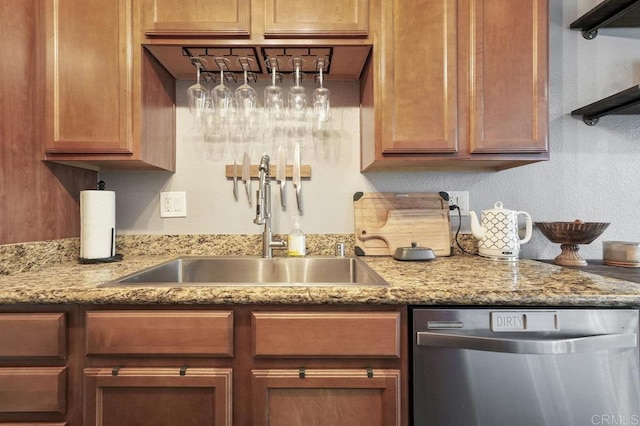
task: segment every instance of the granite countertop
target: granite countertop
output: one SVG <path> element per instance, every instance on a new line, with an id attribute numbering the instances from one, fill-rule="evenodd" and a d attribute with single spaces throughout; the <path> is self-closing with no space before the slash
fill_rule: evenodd
<path id="1" fill-rule="evenodd" d="M 96 287 L 100 284 L 177 257 L 174 253 L 163 255 L 127 255 L 122 262 L 88 265 L 69 262 L 51 265 L 42 269 L 0 276 L 0 304 L 121 304 L 130 305 L 153 304 L 325 304 L 458 305 L 585 306 L 640 306 L 640 285 L 532 260 L 521 260 L 517 262 L 498 262 L 471 255 L 458 255 L 438 258 L 427 262 L 398 262 L 389 257 L 363 257 L 365 261 L 389 283 L 389 287 L 268 287 L 262 286 L 155 288 L 133 287 Z"/>

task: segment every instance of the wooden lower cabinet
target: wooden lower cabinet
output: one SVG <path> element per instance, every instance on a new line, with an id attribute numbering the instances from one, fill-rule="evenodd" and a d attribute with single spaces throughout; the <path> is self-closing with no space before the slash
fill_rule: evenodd
<path id="1" fill-rule="evenodd" d="M 84 370 L 84 425 L 119 426 L 126 425 L 149 426 L 169 425 L 194 426 L 231 426 L 232 384 L 232 369 L 198 368 L 124 368 L 119 369 L 89 368 Z"/>
<path id="2" fill-rule="evenodd" d="M 320 370 L 253 370 L 253 425 L 278 426 L 303 425 L 328 426 L 342 425 L 357 426 L 395 426 L 401 424 L 400 405 L 400 370 L 356 369 Z"/>
<path id="3" fill-rule="evenodd" d="M 69 313 L 62 309 L 46 313 L 46 308 L 36 307 L 22 309 L 11 306 L 10 308 L 0 307 L 0 426 L 60 426 L 73 423 L 76 406 L 71 389 L 75 376 L 73 364 L 70 360 L 69 323 Z"/>
<path id="4" fill-rule="evenodd" d="M 128 426 L 209 426 L 330 426 L 408 426 L 407 307 L 351 306 L 347 309 L 334 306 L 265 306 L 261 305 L 205 307 L 173 305 L 166 306 L 68 306 L 58 312 L 45 312 L 45 307 L 0 307 L 0 426 Z"/>

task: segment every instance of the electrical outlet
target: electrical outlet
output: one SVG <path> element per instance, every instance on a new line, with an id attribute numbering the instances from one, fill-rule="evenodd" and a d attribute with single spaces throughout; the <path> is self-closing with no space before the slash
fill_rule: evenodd
<path id="1" fill-rule="evenodd" d="M 160 192 L 160 218 L 173 217 L 186 217 L 186 192 L 183 191 L 179 192 Z"/>
<path id="2" fill-rule="evenodd" d="M 456 205 L 460 208 L 460 212 L 461 216 L 469 216 L 469 191 L 446 191 L 449 195 L 449 205 Z M 457 210 L 450 210 L 450 215 L 457 215 Z"/>

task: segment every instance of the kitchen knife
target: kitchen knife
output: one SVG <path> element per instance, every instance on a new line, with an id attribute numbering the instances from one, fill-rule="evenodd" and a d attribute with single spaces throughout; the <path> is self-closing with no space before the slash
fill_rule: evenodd
<path id="1" fill-rule="evenodd" d="M 238 171 L 237 164 L 236 160 L 234 160 L 233 169 L 233 194 L 236 201 L 238 200 L 237 182 L 238 176 Z"/>
<path id="2" fill-rule="evenodd" d="M 302 212 L 303 208 L 302 207 L 301 180 L 300 169 L 300 146 L 297 142 L 294 150 L 293 169 L 293 183 L 295 188 L 298 210 Z"/>
<path id="3" fill-rule="evenodd" d="M 251 163 L 249 155 L 246 151 L 243 156 L 242 173 L 242 179 L 245 186 L 246 192 L 248 199 L 249 205 L 252 206 L 251 189 L 251 177 L 250 175 Z"/>
<path id="4" fill-rule="evenodd" d="M 280 192 L 281 204 L 283 207 L 286 206 L 286 154 L 284 148 L 281 146 L 279 146 L 278 150 L 276 178 L 280 186 Z"/>

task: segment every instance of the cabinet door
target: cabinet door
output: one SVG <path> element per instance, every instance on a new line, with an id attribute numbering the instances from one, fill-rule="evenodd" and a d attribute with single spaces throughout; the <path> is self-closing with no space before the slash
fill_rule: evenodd
<path id="1" fill-rule="evenodd" d="M 132 62 L 131 46 L 132 24 L 132 0 L 46 0 L 46 152 L 51 153 L 132 153 L 132 115 L 131 106 L 132 86 L 131 76 Z"/>
<path id="2" fill-rule="evenodd" d="M 218 36 L 248 36 L 250 32 L 250 0 L 143 0 L 144 33 L 148 36 L 197 36 L 201 37 Z"/>
<path id="3" fill-rule="evenodd" d="M 400 424 L 400 400 L 399 371 L 395 370 L 304 370 L 304 377 L 300 370 L 253 370 L 253 409 L 254 425 L 282 426 L 299 425 L 330 426 L 340 425 L 359 426 L 396 426 Z"/>
<path id="4" fill-rule="evenodd" d="M 368 19 L 369 13 L 368 0 L 328 0 L 320 2 L 309 0 L 265 0 L 265 37 L 292 36 L 368 36 Z"/>
<path id="5" fill-rule="evenodd" d="M 118 370 L 92 368 L 84 370 L 84 401 L 85 425 L 118 426 L 124 425 L 153 426 L 168 424 L 186 426 L 232 426 L 231 390 L 232 378 L 231 369 L 191 368 L 182 371 L 178 368 L 122 368 Z"/>
<path id="6" fill-rule="evenodd" d="M 469 54 L 460 60 L 468 60 L 467 65 L 470 80 L 468 105 L 462 105 L 469 110 L 470 142 L 470 153 L 539 153 L 547 151 L 548 139 L 547 65 L 548 50 L 547 31 L 548 21 L 548 0 L 465 0 L 464 13 L 469 13 L 469 24 L 462 27 L 471 29 L 468 35 Z"/>
<path id="7" fill-rule="evenodd" d="M 382 72 L 375 89 L 379 96 L 382 115 L 379 119 L 382 131 L 381 144 L 381 154 L 432 153 L 454 153 L 458 151 L 457 128 L 457 9 L 456 1 L 442 0 L 425 0 L 418 8 L 414 3 L 401 0 L 382 0 L 382 14 L 381 49 L 386 53 L 381 61 Z"/>

